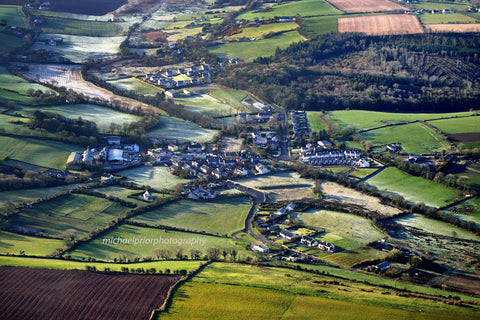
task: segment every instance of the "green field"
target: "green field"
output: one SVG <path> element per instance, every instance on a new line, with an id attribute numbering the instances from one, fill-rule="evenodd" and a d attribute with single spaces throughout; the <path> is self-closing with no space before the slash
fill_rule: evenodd
<path id="1" fill-rule="evenodd" d="M 228 104 L 223 103 L 220 101 L 207 94 L 195 94 L 190 97 L 180 98 L 174 98 L 175 103 L 183 105 L 187 109 L 214 117 L 223 116 L 227 116 L 236 114 L 239 112 Z"/>
<path id="2" fill-rule="evenodd" d="M 385 125 L 409 121 L 446 118 L 450 117 L 471 115 L 471 112 L 447 113 L 434 113 L 430 114 L 426 113 L 392 113 L 356 110 L 350 110 L 346 111 L 343 110 L 339 111 L 334 111 L 328 112 L 328 116 L 341 127 L 345 127 L 349 125 L 353 125 L 360 129 L 370 129 Z M 307 112 L 309 113 L 317 114 L 314 112 Z"/>
<path id="3" fill-rule="evenodd" d="M 303 19 L 304 25 L 302 31 L 306 34 L 311 37 L 322 34 L 330 33 L 338 31 L 338 16 L 321 16 L 319 17 L 311 17 Z"/>
<path id="4" fill-rule="evenodd" d="M 420 123 L 413 123 L 404 125 L 382 128 L 362 133 L 360 136 L 362 140 L 371 141 L 373 145 L 385 145 L 391 143 L 400 143 L 404 150 L 409 153 L 422 154 L 436 152 L 447 149 L 449 145 L 447 141 L 443 140 L 442 137 L 433 130 L 424 124 Z"/>
<path id="5" fill-rule="evenodd" d="M 162 116 L 159 126 L 148 132 L 148 137 L 155 137 L 167 139 L 176 139 L 180 142 L 192 141 L 197 142 L 207 142 L 212 140 L 214 136 L 218 131 L 214 130 L 208 129 L 203 128 L 193 123 L 188 122 L 177 118 L 166 116 Z"/>
<path id="6" fill-rule="evenodd" d="M 201 33 L 202 31 L 202 27 L 199 27 L 195 28 L 186 28 L 170 30 L 165 30 L 165 31 L 168 35 L 167 41 L 173 42 L 184 39 L 189 36 L 193 37 Z"/>
<path id="7" fill-rule="evenodd" d="M 118 24 L 110 22 L 78 20 L 77 19 L 65 18 L 49 16 L 50 17 L 44 17 L 44 22 L 42 25 L 42 29 L 44 33 L 53 33 L 85 36 L 98 37 L 108 37 L 121 36 L 124 30 L 122 26 Z"/>
<path id="8" fill-rule="evenodd" d="M 246 218 L 250 209 L 251 205 L 247 197 L 236 197 L 219 200 L 206 202 L 202 202 L 187 200 L 180 200 L 131 218 L 131 221 L 144 223 L 154 226 L 166 226 L 179 228 L 194 231 L 203 231 L 208 233 L 221 235 L 233 233 L 244 228 Z"/>
<path id="9" fill-rule="evenodd" d="M 81 194 L 69 194 L 57 198 L 33 205 L 33 208 L 25 208 L 20 210 L 19 213 L 11 217 L 11 229 L 45 234 L 52 237 L 60 238 L 70 233 L 74 235 L 76 239 L 81 239 L 88 236 L 91 231 L 104 228 L 110 223 L 123 215 L 130 209 L 117 203 L 104 199 Z"/>
<path id="10" fill-rule="evenodd" d="M 442 221 L 431 219 L 419 214 L 410 214 L 410 215 L 399 217 L 394 219 L 395 222 L 399 224 L 416 228 L 423 231 L 428 232 L 439 235 L 450 237 L 454 236 L 459 239 L 480 240 L 480 236 L 477 236 L 465 230 Z"/>
<path id="11" fill-rule="evenodd" d="M 354 171 L 349 175 L 355 177 L 362 179 L 380 169 L 378 168 L 358 168 L 358 169 Z"/>
<path id="12" fill-rule="evenodd" d="M 33 83 L 28 82 L 25 80 L 10 73 L 4 66 L 0 66 L 0 101 L 7 101 L 11 100 L 19 103 L 28 104 L 32 103 L 33 99 L 27 93 L 29 89 L 38 90 L 45 92 L 53 92 L 53 90 L 41 85 Z"/>
<path id="13" fill-rule="evenodd" d="M 311 129 L 316 132 L 318 132 L 322 130 L 325 130 L 325 125 L 323 121 L 322 121 L 320 117 L 322 113 L 323 112 L 312 111 L 308 111 L 307 114 L 307 119 Z"/>
<path id="14" fill-rule="evenodd" d="M 18 106 L 15 111 L 28 116 L 36 110 L 41 110 L 56 113 L 72 119 L 76 119 L 80 117 L 85 120 L 91 121 L 96 123 L 100 132 L 108 132 L 111 123 L 121 124 L 128 123 L 128 124 L 140 120 L 139 116 L 132 115 L 118 111 L 109 108 L 91 104 L 77 104 L 75 105 L 45 106 L 37 107 L 33 108 L 33 107 Z"/>
<path id="15" fill-rule="evenodd" d="M 421 23 L 426 24 L 433 24 L 456 23 L 474 23 L 478 22 L 478 19 L 473 18 L 469 16 L 458 13 L 444 14 L 437 14 L 425 13 L 419 16 Z M 448 4 L 445 5 L 448 6 Z"/>
<path id="16" fill-rule="evenodd" d="M 252 254 L 244 249 L 249 243 L 228 238 L 217 237 L 206 235 L 151 228 L 141 227 L 129 225 L 122 225 L 113 229 L 100 237 L 81 245 L 70 253 L 72 258 L 79 259 L 91 257 L 101 260 L 109 261 L 123 256 L 132 258 L 139 257 L 154 257 L 157 249 L 165 249 L 171 251 L 172 259 L 181 248 L 184 255 L 189 255 L 190 249 L 195 249 L 201 251 L 202 256 L 206 254 L 207 249 L 211 247 L 228 248 L 234 247 L 238 253 L 237 258 L 244 258 Z M 104 239 L 118 238 L 125 239 L 132 239 L 132 244 L 113 244 L 104 243 Z M 144 239 L 144 242 L 136 245 L 133 244 L 134 238 L 138 240 Z M 153 244 L 153 240 L 161 241 L 163 243 Z M 146 239 L 150 243 L 145 243 Z M 183 241 L 181 245 L 178 244 Z"/>
<path id="17" fill-rule="evenodd" d="M 31 49 L 32 50 L 48 50 L 75 63 L 81 63 L 91 58 L 97 58 L 103 56 L 107 56 L 120 53 L 119 45 L 125 40 L 126 36 L 110 37 L 96 37 L 75 35 L 59 34 L 42 34 L 41 39 L 49 39 L 59 37 L 63 38 L 63 43 L 53 47 L 44 43 L 43 41 L 37 41 Z"/>
<path id="18" fill-rule="evenodd" d="M 121 89 L 133 91 L 138 94 L 147 95 L 151 95 L 165 91 L 159 87 L 154 86 L 143 82 L 132 77 L 133 78 L 128 78 L 116 80 L 106 81 L 109 83 Z"/>
<path id="19" fill-rule="evenodd" d="M 419 2 L 414 4 L 415 8 L 425 9 L 430 11 L 433 10 L 439 10 L 448 9 L 458 11 L 467 11 L 468 7 L 469 6 L 465 3 L 453 2 L 427 2 L 421 1 Z"/>
<path id="20" fill-rule="evenodd" d="M 23 250 L 23 254 L 31 256 L 45 256 L 50 255 L 58 248 L 65 248 L 65 244 L 62 240 L 41 238 L 29 236 L 24 235 L 0 230 L 0 254 L 5 255 L 12 254 L 19 255 Z"/>
<path id="21" fill-rule="evenodd" d="M 406 298 L 390 294 L 386 295 L 381 294 L 384 289 L 347 280 L 340 280 L 335 284 L 328 275 L 316 275 L 295 270 L 281 268 L 259 267 L 247 265 L 215 263 L 208 266 L 197 276 L 181 285 L 175 293 L 171 304 L 165 313 L 161 313 L 157 319 L 225 319 L 226 314 L 235 315 L 234 319 L 265 319 L 265 314 L 270 319 L 389 319 L 473 319 L 476 315 L 476 309 L 460 308 L 446 305 L 430 300 Z M 414 312 L 420 308 L 423 312 Z"/>
<path id="22" fill-rule="evenodd" d="M 289 31 L 273 37 L 261 40 L 248 42 L 235 42 L 218 45 L 209 48 L 209 51 L 214 54 L 223 59 L 227 59 L 238 58 L 247 61 L 251 61 L 258 57 L 268 57 L 274 55 L 277 47 L 284 49 L 288 47 L 292 43 L 304 41 L 304 38 L 296 31 Z"/>
<path id="23" fill-rule="evenodd" d="M 237 109 L 238 110 L 240 110 L 247 111 L 241 101 L 247 97 L 247 94 L 239 91 L 233 90 L 222 90 L 218 89 L 210 92 L 208 94 L 212 96 L 231 105 Z"/>
<path id="24" fill-rule="evenodd" d="M 241 29 L 242 31 L 238 33 L 225 37 L 228 39 L 235 39 L 245 37 L 250 38 L 261 39 L 265 37 L 266 35 L 270 34 L 283 32 L 295 30 L 300 26 L 295 22 L 286 22 L 284 23 L 275 23 L 260 25 L 253 27 L 249 27 Z"/>
<path id="25" fill-rule="evenodd" d="M 470 211 L 466 211 L 455 214 L 452 211 L 448 210 L 457 217 L 462 220 L 468 221 L 472 221 L 478 224 L 480 224 L 480 199 L 479 197 L 475 197 L 470 199 L 469 199 L 455 206 L 458 209 L 464 209 L 468 207 L 472 208 L 472 210 Z"/>
<path id="26" fill-rule="evenodd" d="M 433 126 L 437 128 L 446 134 L 471 133 L 480 133 L 480 119 L 479 115 L 474 117 L 462 118 L 447 119 L 428 122 Z"/>
<path id="27" fill-rule="evenodd" d="M 60 269 L 73 270 L 85 270 L 87 266 L 95 266 L 97 270 L 102 271 L 109 267 L 111 271 L 121 272 L 121 267 L 127 267 L 130 269 L 134 268 L 135 269 L 140 268 L 149 269 L 154 268 L 158 271 L 164 272 L 166 269 L 170 269 L 172 273 L 175 270 L 185 269 L 189 271 L 196 269 L 202 261 L 159 261 L 122 264 L 118 263 L 81 262 L 75 261 L 52 259 L 44 259 L 21 257 L 10 257 L 0 256 L 0 265 L 5 266 L 27 267 L 34 268 Z"/>
<path id="28" fill-rule="evenodd" d="M 69 154 L 73 151 L 83 150 L 78 146 L 53 141 L 32 139 L 28 138 L 16 138 L 4 136 L 0 136 L 0 144 L 2 147 L 0 150 L 0 159 L 8 158 L 26 162 L 41 166 L 52 168 L 60 169 L 65 167 L 66 160 Z"/>
<path id="29" fill-rule="evenodd" d="M 47 188 L 25 189 L 20 190 L 2 191 L 0 194 L 0 203 L 6 201 L 10 201 L 14 203 L 28 203 L 38 199 L 41 199 L 64 191 L 76 188 L 81 185 L 75 184 L 70 185 Z"/>
<path id="30" fill-rule="evenodd" d="M 45 133 L 28 128 L 25 124 L 30 123 L 30 119 L 22 117 L 4 113 L 0 114 L 0 115 L 0 130 L 2 133 L 13 134 L 18 134 L 32 136 L 37 136 L 37 137 L 41 136 Z M 17 105 L 13 111 L 12 110 L 8 111 L 15 113 L 20 111 L 18 110 L 24 106 Z M 50 133 L 47 133 L 46 136 L 54 136 Z"/>
<path id="31" fill-rule="evenodd" d="M 150 186 L 150 187 L 158 190 L 165 189 L 174 189 L 177 184 L 186 182 L 190 180 L 180 178 L 174 175 L 170 174 L 168 167 L 160 166 L 142 166 L 137 168 L 125 170 L 118 173 L 127 177 L 126 181 L 131 181 L 135 182 L 139 186 Z"/>
<path id="32" fill-rule="evenodd" d="M 100 192 L 108 196 L 111 196 L 119 198 L 127 201 L 132 202 L 138 205 L 145 205 L 149 203 L 138 199 L 130 198 L 129 196 L 134 194 L 138 194 L 138 193 L 143 190 L 133 190 L 126 188 L 125 188 L 121 186 L 114 185 L 110 186 L 103 187 L 97 188 L 92 189 L 99 192 Z"/>
<path id="33" fill-rule="evenodd" d="M 19 27 L 28 29 L 30 28 L 27 20 L 22 10 L 22 6 L 12 5 L 0 5 L 0 23 Z"/>
<path id="34" fill-rule="evenodd" d="M 0 48 L 0 53 L 4 53 L 9 52 L 13 49 L 22 45 L 23 45 L 23 41 L 21 38 L 15 37 L 15 36 L 3 33 L 0 33 L 0 43 L 2 43 L 2 45 Z"/>
<path id="35" fill-rule="evenodd" d="M 260 11 L 254 10 L 243 13 L 237 17 L 237 20 L 253 20 L 258 19 L 262 20 L 285 16 L 290 17 L 295 17 L 297 14 L 303 17 L 308 16 L 331 15 L 339 14 L 343 13 L 333 7 L 325 1 L 321 0 L 302 0 L 298 1 L 294 1 L 275 6 L 265 11 Z"/>
<path id="36" fill-rule="evenodd" d="M 308 227 L 325 228 L 326 232 L 318 236 L 318 238 L 332 243 L 339 248 L 351 250 L 356 249 L 373 241 L 379 240 L 386 235 L 376 229 L 369 220 L 361 217 L 349 214 L 324 210 L 311 209 L 306 211 L 292 214 Z"/>
<path id="37" fill-rule="evenodd" d="M 445 187 L 423 178 L 415 177 L 403 172 L 398 169 L 393 167 L 389 167 L 373 177 L 367 180 L 368 184 L 376 186 L 380 190 L 401 195 L 407 200 L 415 202 L 422 202 L 429 206 L 440 207 L 444 206 L 451 202 L 456 198 L 461 196 L 461 192 L 457 190 Z"/>

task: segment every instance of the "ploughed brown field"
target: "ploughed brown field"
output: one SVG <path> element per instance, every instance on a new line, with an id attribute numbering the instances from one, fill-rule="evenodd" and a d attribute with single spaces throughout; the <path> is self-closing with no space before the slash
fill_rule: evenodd
<path id="1" fill-rule="evenodd" d="M 364 33 L 368 35 L 406 34 L 424 33 L 417 16 L 391 14 L 389 15 L 357 16 L 358 17 L 340 18 L 338 20 L 338 32 L 355 32 Z"/>
<path id="2" fill-rule="evenodd" d="M 478 23 L 472 24 L 474 23 L 470 24 L 431 24 L 425 25 L 425 27 L 428 31 L 435 32 L 480 32 L 480 24 Z"/>
<path id="3" fill-rule="evenodd" d="M 453 134 L 449 135 L 449 137 L 456 141 L 463 142 L 463 143 L 474 142 L 480 141 L 480 133 L 476 132 L 474 133 L 465 133 Z"/>
<path id="4" fill-rule="evenodd" d="M 104 15 L 117 9 L 128 2 L 128 0 L 84 0 L 80 1 L 64 0 L 56 0 L 53 10 L 59 12 L 66 12 L 79 14 L 96 15 Z"/>
<path id="5" fill-rule="evenodd" d="M 160 31 L 151 31 L 153 32 L 144 33 L 144 35 L 149 43 L 151 44 L 155 44 L 166 40 L 168 36 L 169 35 L 164 32 Z"/>
<path id="6" fill-rule="evenodd" d="M 0 319 L 5 320 L 20 319 L 24 320 L 55 319 L 71 319 L 140 320 L 148 319 L 152 310 L 160 307 L 166 298 L 169 289 L 180 279 L 174 276 L 117 274 L 113 275 L 73 270 L 60 270 L 8 267 L 0 267 Z"/>
<path id="7" fill-rule="evenodd" d="M 326 0 L 338 9 L 344 12 L 349 13 L 374 12 L 378 12 L 400 10 L 405 10 L 406 8 L 393 2 L 386 0 Z"/>

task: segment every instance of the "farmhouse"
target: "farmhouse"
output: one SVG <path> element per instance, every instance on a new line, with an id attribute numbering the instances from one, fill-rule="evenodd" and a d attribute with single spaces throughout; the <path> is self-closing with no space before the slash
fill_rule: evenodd
<path id="1" fill-rule="evenodd" d="M 390 262 L 386 261 L 384 262 L 383 262 L 375 266 L 378 269 L 382 271 L 384 271 L 388 269 L 389 267 L 390 269 Z"/>
<path id="2" fill-rule="evenodd" d="M 154 198 L 148 190 L 147 190 L 143 193 L 142 198 L 146 201 L 154 201 Z"/>
<path id="3" fill-rule="evenodd" d="M 253 243 L 251 247 L 252 251 L 259 253 L 268 253 L 269 251 L 269 247 L 262 243 Z"/>
<path id="4" fill-rule="evenodd" d="M 281 231 L 280 231 L 279 235 L 286 240 L 289 241 L 297 239 L 299 236 L 299 235 L 293 232 L 291 232 L 287 230 L 283 230 Z"/>
<path id="5" fill-rule="evenodd" d="M 328 242 L 324 241 L 319 241 L 318 247 L 323 250 L 331 252 L 334 252 L 335 250 L 335 245 L 332 244 Z"/>
<path id="6" fill-rule="evenodd" d="M 67 169 L 78 170 L 82 167 L 81 166 L 83 155 L 77 152 L 72 152 L 69 156 L 66 163 L 66 167 Z"/>
<path id="7" fill-rule="evenodd" d="M 301 243 L 304 244 L 309 247 L 314 247 L 318 246 L 318 242 L 314 238 L 307 236 L 302 236 L 300 240 Z"/>

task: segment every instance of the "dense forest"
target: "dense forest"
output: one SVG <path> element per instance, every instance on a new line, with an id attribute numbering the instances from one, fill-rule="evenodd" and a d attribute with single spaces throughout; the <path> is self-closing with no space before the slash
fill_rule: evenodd
<path id="1" fill-rule="evenodd" d="M 436 34 L 389 36 L 366 36 L 354 34 L 331 34 L 318 37 L 311 41 L 294 44 L 285 50 L 277 49 L 275 56 L 270 58 L 258 58 L 254 62 L 225 66 L 227 77 L 218 81 L 222 84 L 237 89 L 248 90 L 272 103 L 288 108 L 300 108 L 308 110 L 360 109 L 399 112 L 445 112 L 477 108 L 480 103 L 480 38 L 473 34 Z"/>

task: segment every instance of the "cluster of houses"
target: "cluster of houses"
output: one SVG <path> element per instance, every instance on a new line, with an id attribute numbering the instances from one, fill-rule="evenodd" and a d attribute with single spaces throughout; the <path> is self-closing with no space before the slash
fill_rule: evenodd
<path id="1" fill-rule="evenodd" d="M 404 14 L 416 14 L 418 15 L 429 12 L 429 13 L 434 14 L 449 14 L 451 13 L 450 9 L 436 10 L 427 11 L 426 9 L 420 9 L 416 10 L 405 10 Z"/>
<path id="2" fill-rule="evenodd" d="M 294 133 L 292 138 L 298 140 L 299 140 L 303 138 L 308 139 L 309 137 L 310 131 L 308 127 L 308 123 L 307 116 L 306 112 L 301 110 L 292 110 L 291 113 L 293 128 Z"/>
<path id="3" fill-rule="evenodd" d="M 184 188 L 184 192 L 186 195 L 188 199 L 195 200 L 208 200 L 216 198 L 218 194 L 218 192 L 213 190 L 209 187 L 205 188 L 201 186 L 195 186 L 197 185 L 191 186 L 185 185 Z"/>
<path id="4" fill-rule="evenodd" d="M 253 143 L 263 149 L 268 147 L 272 150 L 275 150 L 279 149 L 279 142 L 280 142 L 279 138 L 275 135 L 271 133 L 264 133 L 255 132 L 251 133 Z"/>
<path id="5" fill-rule="evenodd" d="M 252 122 L 261 123 L 265 123 L 274 119 L 274 117 L 273 113 L 269 112 L 261 112 L 254 115 L 246 113 L 241 113 L 236 116 L 236 119 L 237 123 L 247 123 Z"/>
<path id="6" fill-rule="evenodd" d="M 281 238 L 285 239 L 287 241 L 294 242 L 298 241 L 303 245 L 310 248 L 318 248 L 324 251 L 333 252 L 335 252 L 335 245 L 331 243 L 322 240 L 318 241 L 312 237 L 304 235 L 301 236 L 294 232 L 293 232 L 286 230 L 282 230 L 279 234 Z"/>
<path id="7" fill-rule="evenodd" d="M 307 144 L 306 146 L 301 148 L 300 157 L 302 161 L 311 165 L 320 166 L 343 165 L 361 167 L 368 167 L 370 166 L 369 162 L 361 158 L 361 153 L 357 150 L 343 150 L 329 149 L 325 148 L 325 141 L 318 141 L 316 146 L 311 144 Z"/>
<path id="8" fill-rule="evenodd" d="M 101 149 L 87 147 L 87 149 L 82 152 L 73 152 L 68 156 L 66 164 L 66 169 L 77 170 L 93 167 L 102 166 L 105 170 L 120 169 L 130 166 L 142 165 L 143 161 L 138 144 L 126 145 L 113 144 L 113 145 L 106 146 Z"/>
<path id="9" fill-rule="evenodd" d="M 177 146 L 171 144 L 166 148 L 149 149 L 147 153 L 153 165 L 165 164 L 169 165 L 172 171 L 180 169 L 187 173 L 187 177 L 198 178 L 203 178 L 211 176 L 217 179 L 220 179 L 235 176 L 246 176 L 250 174 L 264 174 L 270 172 L 266 165 L 266 160 L 244 150 L 239 156 L 236 152 L 226 152 L 222 153 L 204 152 L 202 146 L 196 143 L 190 143 L 185 152 L 179 152 Z"/>
<path id="10" fill-rule="evenodd" d="M 150 83 L 157 86 L 164 88 L 177 88 L 211 82 L 212 74 L 212 70 L 210 66 L 205 64 L 202 64 L 198 66 L 192 66 L 187 68 L 169 69 L 162 70 L 155 73 L 149 73 L 145 74 L 145 80 Z"/>

